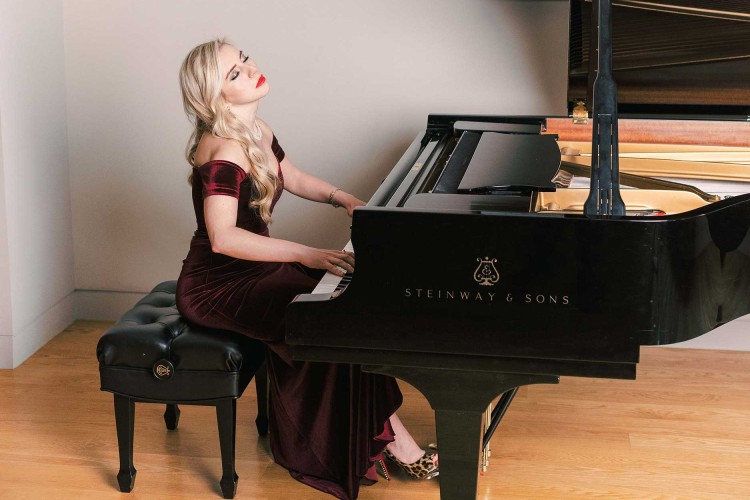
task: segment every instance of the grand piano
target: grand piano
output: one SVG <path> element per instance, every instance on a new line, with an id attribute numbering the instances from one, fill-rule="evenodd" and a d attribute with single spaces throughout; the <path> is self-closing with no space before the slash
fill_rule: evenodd
<path id="1" fill-rule="evenodd" d="M 429 115 L 426 130 L 420 132 L 366 205 L 354 211 L 351 240 L 356 256 L 356 272 L 341 279 L 329 274 L 312 293 L 298 296 L 288 307 L 287 338 L 296 359 L 363 364 L 365 370 L 401 378 L 422 391 L 435 411 L 440 458 L 440 487 L 443 500 L 475 499 L 486 408 L 496 398 L 526 384 L 557 383 L 560 376 L 635 379 L 640 346 L 677 343 L 697 337 L 750 312 L 750 85 L 750 7 L 745 1 L 662 0 L 655 10 L 636 0 L 600 0 L 595 4 L 571 0 L 569 117 Z M 600 58 L 588 57 L 598 46 Z"/>

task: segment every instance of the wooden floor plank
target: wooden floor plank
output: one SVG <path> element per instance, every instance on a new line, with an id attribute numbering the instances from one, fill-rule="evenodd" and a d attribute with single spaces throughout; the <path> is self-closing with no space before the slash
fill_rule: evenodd
<path id="1" fill-rule="evenodd" d="M 637 381 L 563 378 L 560 385 L 522 387 L 492 442 L 490 469 L 479 478 L 479 499 L 622 498 L 750 499 L 750 353 L 744 352 L 643 348 Z M 35 498 L 68 499 L 177 499 L 220 498 L 219 481 L 221 467 L 214 408 L 183 406 L 179 431 L 167 432 L 162 421 L 163 405 L 137 404 L 134 459 L 138 474 L 134 491 L 126 495 L 118 492 L 115 477 L 118 466 L 112 395 L 100 391 L 95 348 L 98 338 L 112 323 L 77 321 L 15 370 L 0 370 L 0 498 L 10 500 Z M 250 387 L 238 404 L 237 467 L 240 480 L 236 499 L 332 499 L 293 480 L 284 469 L 273 463 L 266 439 L 259 438 L 254 425 L 256 405 L 254 388 Z M 361 500 L 409 499 L 438 500 L 439 481 L 412 482 L 392 466 L 393 480 L 362 488 Z M 435 440 L 433 416 L 426 399 L 408 384 L 400 383 L 406 400 L 399 414 L 418 442 L 425 444 Z"/>

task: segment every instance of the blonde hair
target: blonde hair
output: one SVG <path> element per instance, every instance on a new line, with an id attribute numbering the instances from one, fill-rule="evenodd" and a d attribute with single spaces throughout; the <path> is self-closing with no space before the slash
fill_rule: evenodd
<path id="1" fill-rule="evenodd" d="M 253 141 L 250 128 L 229 110 L 224 101 L 221 93 L 222 79 L 220 71 L 219 50 L 230 42 L 223 39 L 217 39 L 197 46 L 191 50 L 181 65 L 179 77 L 184 109 L 189 119 L 195 128 L 189 139 L 186 150 L 187 161 L 195 168 L 195 154 L 202 135 L 207 132 L 219 137 L 235 140 L 239 143 L 250 164 L 250 174 L 253 180 L 254 193 L 249 203 L 250 208 L 257 208 L 263 221 L 267 223 L 271 223 L 271 205 L 278 183 L 278 177 L 267 165 L 266 156 L 258 145 Z M 193 170 L 188 179 L 192 185 Z"/>

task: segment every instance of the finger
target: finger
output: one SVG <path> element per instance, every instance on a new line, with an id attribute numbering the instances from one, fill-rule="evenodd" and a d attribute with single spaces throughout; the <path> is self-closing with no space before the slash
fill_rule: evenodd
<path id="1" fill-rule="evenodd" d="M 342 267 L 348 272 L 352 273 L 353 271 L 354 273 L 354 262 L 349 262 L 348 260 L 342 259 L 338 259 L 333 262 L 337 265 L 337 266 Z"/>
<path id="2" fill-rule="evenodd" d="M 351 264 L 342 259 L 336 258 L 332 258 L 331 262 L 335 267 L 341 268 L 347 272 L 353 272 L 354 268 Z"/>
<path id="3" fill-rule="evenodd" d="M 339 260 L 334 263 L 339 267 L 342 268 L 348 272 L 353 272 L 354 270 L 354 266 L 348 262 L 342 259 Z"/>
<path id="4" fill-rule="evenodd" d="M 339 266 L 334 266 L 336 270 L 335 273 L 336 274 L 341 277 L 344 277 L 346 274 L 346 270 L 343 268 Z"/>
<path id="5" fill-rule="evenodd" d="M 354 254 L 350 254 L 346 252 L 343 252 L 340 256 L 341 260 L 346 262 L 352 266 L 354 266 L 355 262 Z"/>
<path id="6" fill-rule="evenodd" d="M 329 272 L 338 276 L 339 276 L 343 277 L 346 273 L 347 272 L 335 263 L 331 262 L 329 262 L 326 267 Z"/>

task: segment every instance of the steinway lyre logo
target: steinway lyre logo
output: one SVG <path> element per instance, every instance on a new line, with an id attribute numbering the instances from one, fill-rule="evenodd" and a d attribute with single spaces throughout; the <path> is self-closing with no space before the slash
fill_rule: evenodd
<path id="1" fill-rule="evenodd" d="M 498 260 L 495 258 L 491 259 L 488 257 L 483 258 L 476 258 L 479 264 L 474 273 L 474 278 L 477 283 L 482 286 L 492 286 L 498 282 L 500 276 L 495 264 Z"/>

